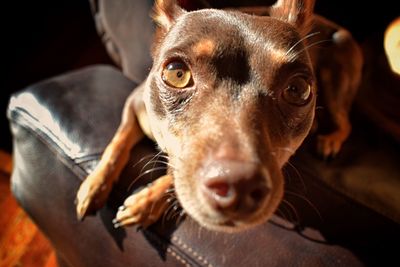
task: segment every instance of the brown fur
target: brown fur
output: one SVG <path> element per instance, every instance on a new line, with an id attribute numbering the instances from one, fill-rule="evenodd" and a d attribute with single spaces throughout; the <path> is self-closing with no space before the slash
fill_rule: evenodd
<path id="1" fill-rule="evenodd" d="M 317 81 L 307 48 L 308 42 L 306 34 L 310 30 L 314 1 L 280 0 L 268 10 L 269 16 L 255 16 L 236 11 L 226 11 L 210 9 L 188 12 L 183 10 L 171 0 L 157 1 L 153 16 L 159 25 L 153 48 L 153 66 L 146 80 L 127 101 L 126 110 L 136 114 L 145 133 L 154 139 L 162 150 L 168 154 L 170 167 L 168 178 L 163 181 L 172 181 L 178 198 L 185 211 L 206 228 L 222 231 L 233 232 L 246 229 L 267 220 L 278 206 L 283 194 L 283 179 L 281 168 L 300 145 L 310 130 L 314 117 Z M 251 187 L 248 182 L 259 184 L 262 189 L 253 189 L 251 205 L 241 202 L 241 187 L 235 188 L 235 207 L 223 209 L 218 199 L 216 204 L 204 190 L 214 178 L 222 180 L 222 189 L 228 186 L 229 190 L 236 184 L 246 183 L 244 187 Z M 170 87 L 161 77 L 164 69 L 168 63 L 177 59 L 187 65 L 192 75 L 192 82 L 184 89 Z M 282 93 L 293 84 L 297 86 L 305 84 L 311 90 L 307 101 L 298 105 L 288 102 Z M 116 224 L 144 223 L 143 219 L 137 221 L 131 219 L 139 204 L 130 203 L 117 216 Z M 90 176 L 102 175 L 105 181 L 109 175 L 96 172 Z M 79 216 L 84 216 L 88 210 L 77 209 Z M 85 181 L 81 188 L 93 186 Z M 114 151 L 116 147 L 111 144 L 107 149 Z M 168 183 L 161 183 L 165 189 Z M 88 198 L 90 203 L 97 200 Z M 120 130 L 115 138 L 120 138 Z M 132 142 L 126 146 L 131 147 Z"/>

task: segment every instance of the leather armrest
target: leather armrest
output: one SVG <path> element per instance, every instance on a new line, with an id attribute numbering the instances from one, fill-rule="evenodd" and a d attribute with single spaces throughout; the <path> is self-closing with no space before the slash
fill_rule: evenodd
<path id="1" fill-rule="evenodd" d="M 14 140 L 14 169 L 12 177 L 12 190 L 21 205 L 50 240 L 62 260 L 69 266 L 279 266 L 361 266 L 374 259 L 380 260 L 384 254 L 366 255 L 362 244 L 351 242 L 351 236 L 342 237 L 354 231 L 361 235 L 366 232 L 357 232 L 357 225 L 346 224 L 346 218 L 342 218 L 342 225 L 334 225 L 329 220 L 335 223 L 340 222 L 341 214 L 359 216 L 362 220 L 369 218 L 380 227 L 384 225 L 390 229 L 397 229 L 395 225 L 388 223 L 368 210 L 337 193 L 308 174 L 301 181 L 310 193 L 307 198 L 315 204 L 320 215 L 329 221 L 317 219 L 318 223 L 302 229 L 276 216 L 269 222 L 243 233 L 229 234 L 209 232 L 187 217 L 178 223 L 168 218 L 147 229 L 128 228 L 114 229 L 111 222 L 117 208 L 130 192 L 128 188 L 134 178 L 138 176 L 145 161 L 138 165 L 133 164 L 147 155 L 155 154 L 154 144 L 146 139 L 133 149 L 131 159 L 116 185 L 106 206 L 82 222 L 76 219 L 74 201 L 78 186 L 97 163 L 100 155 L 111 138 L 119 123 L 120 115 L 125 99 L 137 84 L 127 79 L 116 69 L 106 66 L 93 66 L 46 80 L 31 86 L 14 95 L 10 101 L 8 113 Z M 147 177 L 134 184 L 134 188 L 146 184 L 151 177 Z M 308 215 L 300 209 L 298 220 L 306 220 Z M 280 212 L 289 216 L 281 207 Z M 312 219 L 317 216 L 313 210 Z M 365 246 L 369 249 L 376 246 Z"/>

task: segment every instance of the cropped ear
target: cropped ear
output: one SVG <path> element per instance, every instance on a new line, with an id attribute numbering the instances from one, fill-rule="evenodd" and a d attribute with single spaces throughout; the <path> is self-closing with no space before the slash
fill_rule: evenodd
<path id="1" fill-rule="evenodd" d="M 187 11 L 185 11 L 178 5 L 176 0 L 156 0 L 155 3 L 153 10 L 152 16 L 153 20 L 157 23 L 157 25 L 167 31 L 169 30 L 172 25 L 176 22 L 177 18 L 184 14 Z"/>
<path id="2" fill-rule="evenodd" d="M 307 34 L 311 29 L 312 25 L 314 4 L 315 4 L 315 0 L 278 0 L 270 9 L 270 16 L 281 20 L 291 24 L 297 28 L 299 32 L 303 35 Z"/>

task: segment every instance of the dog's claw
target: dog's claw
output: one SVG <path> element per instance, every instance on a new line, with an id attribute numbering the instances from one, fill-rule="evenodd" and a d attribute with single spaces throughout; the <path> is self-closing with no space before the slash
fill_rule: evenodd
<path id="1" fill-rule="evenodd" d="M 126 209 L 126 206 L 125 205 L 121 205 L 118 209 L 118 211 L 122 211 Z"/>
<path id="2" fill-rule="evenodd" d="M 146 228 L 147 227 L 157 221 L 159 217 L 163 214 L 167 206 L 165 191 L 172 185 L 172 176 L 166 175 L 159 178 L 151 185 L 132 195 L 125 200 L 123 205 L 119 208 L 115 218 L 113 221 L 114 227 L 119 227 L 137 224 Z"/>
<path id="3" fill-rule="evenodd" d="M 84 193 L 80 192 L 79 194 L 79 191 L 76 200 L 75 198 L 76 211 L 77 219 L 82 222 L 87 213 L 89 205 L 89 198 L 84 196 L 85 192 Z"/>
<path id="4" fill-rule="evenodd" d="M 77 218 L 79 221 L 83 221 L 83 219 L 84 219 L 87 208 L 86 208 L 83 206 L 78 205 L 76 209 L 77 217 Z"/>
<path id="5" fill-rule="evenodd" d="M 325 135 L 321 135 L 317 136 L 317 151 L 320 156 L 324 159 L 322 160 L 328 161 L 332 160 L 336 157 L 340 150 L 344 141 L 341 137 L 340 139 L 337 134 L 333 133 L 334 134 Z"/>

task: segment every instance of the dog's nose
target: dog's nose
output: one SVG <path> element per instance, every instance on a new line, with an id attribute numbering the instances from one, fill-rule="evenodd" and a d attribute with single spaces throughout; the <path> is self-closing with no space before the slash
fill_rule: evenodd
<path id="1" fill-rule="evenodd" d="M 204 167 L 201 179 L 202 184 L 201 188 L 206 200 L 212 207 L 221 212 L 232 215 L 244 215 L 254 212 L 261 205 L 268 194 L 269 190 L 267 184 L 267 177 L 261 174 L 259 166 L 253 163 L 228 160 L 216 161 L 211 162 Z"/>

